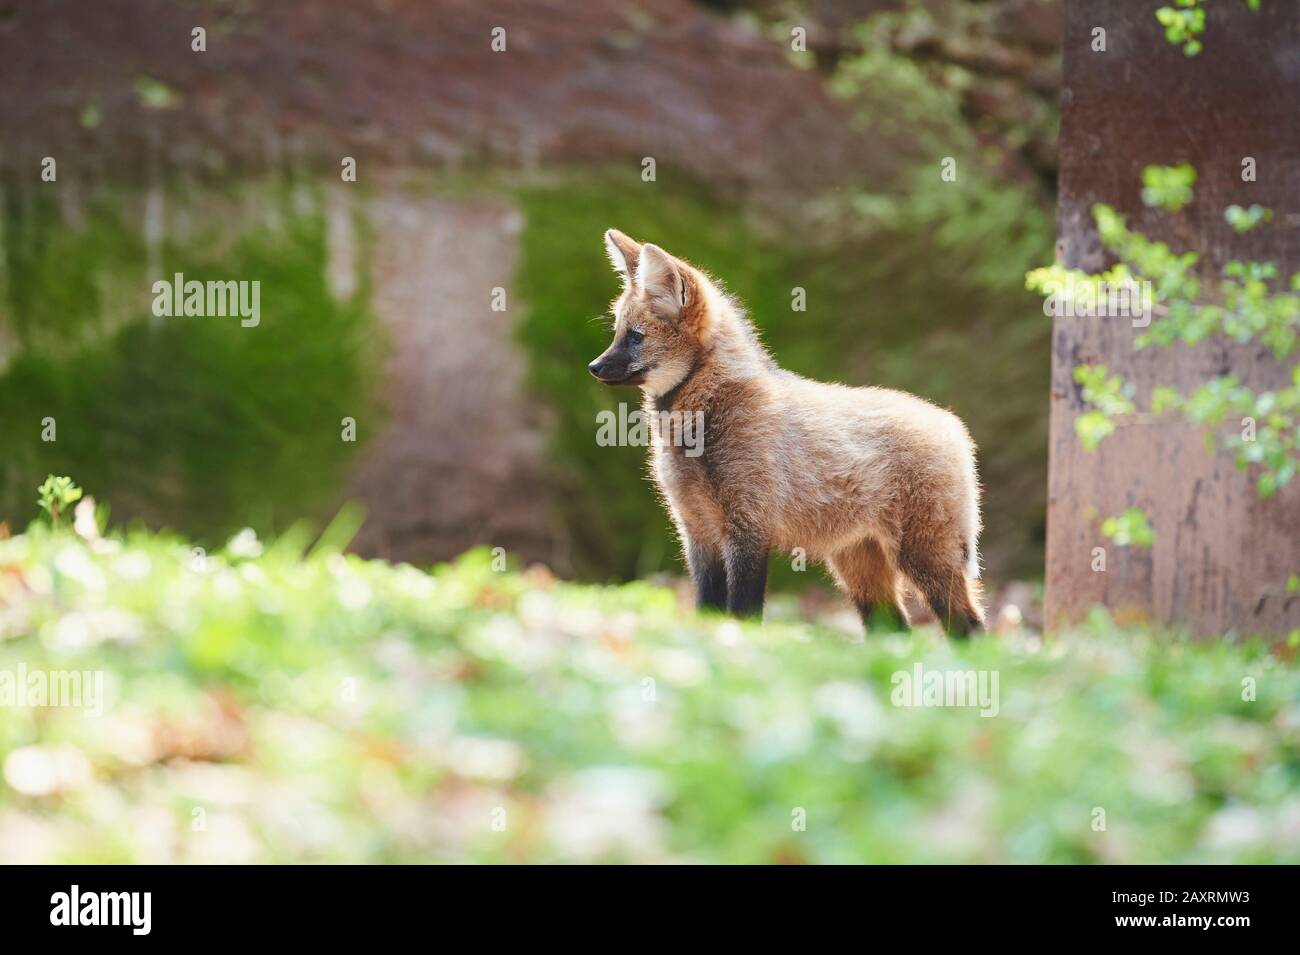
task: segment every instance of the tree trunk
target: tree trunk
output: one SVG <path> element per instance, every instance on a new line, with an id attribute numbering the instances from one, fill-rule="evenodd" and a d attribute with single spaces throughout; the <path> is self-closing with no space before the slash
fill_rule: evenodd
<path id="1" fill-rule="evenodd" d="M 1111 264 L 1100 245 L 1090 210 L 1094 203 L 1107 203 L 1126 216 L 1131 228 L 1168 243 L 1175 252 L 1197 251 L 1206 277 L 1230 259 L 1273 261 L 1285 278 L 1300 268 L 1300 10 L 1291 0 L 1263 0 L 1261 12 L 1252 14 L 1244 0 L 1209 0 L 1203 52 L 1191 58 L 1166 40 L 1155 16 L 1156 0 L 1069 0 L 1066 17 L 1060 159 L 1059 252 L 1066 266 L 1095 272 Z M 1186 394 L 1218 374 L 1231 372 L 1255 390 L 1288 385 L 1291 363 L 1277 363 L 1266 348 L 1217 341 L 1134 350 L 1138 330 L 1128 318 L 1055 318 L 1053 341 L 1046 609 L 1049 627 L 1080 618 L 1094 603 L 1107 606 L 1119 619 L 1187 629 L 1198 636 L 1280 634 L 1300 625 L 1300 594 L 1286 595 L 1287 575 L 1300 572 L 1300 480 L 1267 501 L 1257 497 L 1255 473 L 1237 470 L 1232 450 L 1207 450 L 1204 432 L 1174 414 L 1121 427 L 1090 453 L 1074 435 L 1074 421 L 1086 407 L 1071 373 L 1078 363 L 1102 364 L 1137 386 L 1137 407 L 1148 407 L 1153 386 L 1169 385 Z M 1147 164 L 1171 165 L 1187 161 L 1198 171 L 1193 205 L 1176 214 L 1143 207 L 1139 176 Z M 1156 535 L 1152 548 L 1119 547 L 1101 536 L 1100 521 L 1134 505 L 1146 511 Z M 1224 219 L 1223 209 L 1230 204 L 1266 206 L 1274 211 L 1274 222 L 1239 236 Z M 1257 181 L 1243 181 L 1243 160 L 1254 159 Z M 1105 29 L 1105 52 L 1092 49 L 1097 28 Z M 1098 547 L 1105 549 L 1105 570 L 1095 570 Z"/>

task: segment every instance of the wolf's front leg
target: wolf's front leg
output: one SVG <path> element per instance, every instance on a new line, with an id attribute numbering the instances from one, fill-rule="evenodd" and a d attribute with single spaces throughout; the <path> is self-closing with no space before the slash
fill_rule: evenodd
<path id="1" fill-rule="evenodd" d="M 697 609 L 727 610 L 727 587 L 726 568 L 721 553 L 699 544 L 689 537 L 686 542 L 687 561 L 694 585 Z"/>
<path id="2" fill-rule="evenodd" d="M 726 568 L 727 586 L 727 611 L 737 616 L 762 616 L 768 567 L 768 556 L 767 547 L 759 541 L 740 535 L 731 535 L 724 544 L 723 553 Z"/>

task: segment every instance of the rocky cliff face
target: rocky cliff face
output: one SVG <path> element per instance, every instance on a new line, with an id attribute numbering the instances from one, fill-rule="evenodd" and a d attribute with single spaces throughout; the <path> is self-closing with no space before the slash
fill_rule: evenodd
<path id="1" fill-rule="evenodd" d="M 818 75 L 791 69 L 780 43 L 682 0 L 630 3 L 596 0 L 569 7 L 528 0 L 486 4 L 465 0 L 378 0 L 374 4 L 324 0 L 289 5 L 211 0 L 189 4 L 158 0 L 50 1 L 39 6 L 13 5 L 0 25 L 0 52 L 8 79 L 0 93 L 0 128 L 8 168 L 23 169 L 34 157 L 62 155 L 68 172 L 121 181 L 174 170 L 190 175 L 222 175 L 298 163 L 334 175 L 344 154 L 356 157 L 364 175 L 383 165 L 454 171 L 651 156 L 699 181 L 742 189 L 764 187 L 783 193 L 812 190 L 887 166 L 847 122 L 848 111 L 828 96 Z M 193 28 L 206 29 L 206 52 L 192 50 Z M 494 30 L 501 30 L 505 50 L 493 50 Z"/>

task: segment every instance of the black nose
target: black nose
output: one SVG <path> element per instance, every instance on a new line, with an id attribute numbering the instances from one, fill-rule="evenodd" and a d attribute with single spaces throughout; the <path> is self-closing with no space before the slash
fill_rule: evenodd
<path id="1" fill-rule="evenodd" d="M 589 372 L 594 376 L 598 378 L 600 377 L 600 373 L 604 366 L 604 362 L 601 358 L 597 358 L 588 365 Z"/>

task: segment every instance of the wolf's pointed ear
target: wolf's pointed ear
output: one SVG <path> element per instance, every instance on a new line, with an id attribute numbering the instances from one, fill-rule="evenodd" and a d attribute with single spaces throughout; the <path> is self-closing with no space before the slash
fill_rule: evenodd
<path id="1" fill-rule="evenodd" d="M 648 243 L 641 247 L 639 262 L 636 271 L 637 284 L 652 298 L 656 299 L 675 313 L 680 311 L 686 303 L 686 279 L 674 259 L 658 246 Z"/>
<path id="2" fill-rule="evenodd" d="M 634 279 L 642 245 L 616 229 L 608 229 L 604 235 L 606 250 L 614 269 L 622 275 L 625 285 L 630 285 Z"/>

